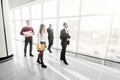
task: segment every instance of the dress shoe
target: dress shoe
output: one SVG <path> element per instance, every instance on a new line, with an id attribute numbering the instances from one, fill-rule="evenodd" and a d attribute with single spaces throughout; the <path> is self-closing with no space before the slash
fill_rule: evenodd
<path id="1" fill-rule="evenodd" d="M 64 64 L 68 65 L 70 64 L 66 63 Z"/>
<path id="2" fill-rule="evenodd" d="M 26 57 L 26 55 L 23 56 Z"/>
<path id="3" fill-rule="evenodd" d="M 53 51 L 49 50 L 50 53 L 53 53 L 51 52 Z"/>
<path id="4" fill-rule="evenodd" d="M 65 61 L 63 62 L 67 65 L 70 65 Z"/>
<path id="5" fill-rule="evenodd" d="M 24 53 L 24 57 L 26 57 L 26 53 Z"/>
<path id="6" fill-rule="evenodd" d="M 34 57 L 34 55 L 32 54 L 29 55 L 32 57 Z"/>
<path id="7" fill-rule="evenodd" d="M 53 52 L 49 49 L 48 48 L 49 53 L 51 53 Z"/>
<path id="8" fill-rule="evenodd" d="M 37 63 L 41 64 L 41 62 L 37 60 Z"/>
<path id="9" fill-rule="evenodd" d="M 45 64 L 41 64 L 42 69 L 43 68 L 47 68 L 47 67 Z"/>

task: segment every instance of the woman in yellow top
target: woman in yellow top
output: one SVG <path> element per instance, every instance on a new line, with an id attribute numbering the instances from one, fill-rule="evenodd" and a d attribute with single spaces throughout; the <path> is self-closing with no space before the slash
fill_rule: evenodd
<path id="1" fill-rule="evenodd" d="M 39 48 L 43 48 L 40 46 L 41 44 L 46 46 L 46 35 L 45 28 L 44 24 L 41 24 L 40 27 L 38 35 L 38 44 Z M 38 53 L 37 63 L 41 64 L 42 69 L 43 68 L 47 68 L 48 67 L 44 64 L 43 60 L 44 50 L 38 50 L 39 54 Z"/>

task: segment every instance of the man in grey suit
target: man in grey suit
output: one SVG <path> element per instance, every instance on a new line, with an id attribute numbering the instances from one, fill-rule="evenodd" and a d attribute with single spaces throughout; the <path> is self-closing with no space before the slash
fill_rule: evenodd
<path id="1" fill-rule="evenodd" d="M 54 36 L 52 26 L 52 24 L 49 24 L 49 26 L 47 30 L 48 34 L 48 42 L 49 40 L 48 49 L 51 54 L 52 53 L 51 48 L 51 47 L 53 44 Z"/>
<path id="2" fill-rule="evenodd" d="M 60 59 L 61 60 L 67 65 L 68 65 L 67 61 L 66 60 L 66 55 L 65 57 L 67 45 L 71 44 L 70 43 L 70 41 L 71 35 L 70 37 L 67 27 L 68 29 L 68 24 L 67 23 L 63 23 L 64 29 L 62 29 L 60 33 L 61 45 L 62 47 Z"/>

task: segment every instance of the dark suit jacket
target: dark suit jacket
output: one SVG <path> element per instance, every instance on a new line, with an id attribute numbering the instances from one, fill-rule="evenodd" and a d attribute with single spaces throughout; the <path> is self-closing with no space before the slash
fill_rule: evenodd
<path id="1" fill-rule="evenodd" d="M 47 30 L 48 34 L 48 38 L 49 40 L 53 40 L 54 39 L 53 30 L 53 29 L 48 28 Z"/>
<path id="2" fill-rule="evenodd" d="M 67 41 L 67 38 L 71 38 L 71 36 L 67 33 L 66 33 L 65 29 L 62 29 L 60 33 L 61 44 L 63 44 L 67 45 L 71 42 Z"/>

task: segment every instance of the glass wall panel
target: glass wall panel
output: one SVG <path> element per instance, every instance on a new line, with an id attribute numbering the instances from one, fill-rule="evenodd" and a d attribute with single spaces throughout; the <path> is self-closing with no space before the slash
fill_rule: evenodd
<path id="1" fill-rule="evenodd" d="M 20 34 L 21 28 L 22 30 L 21 21 L 15 21 L 15 25 L 16 35 L 15 33 L 16 40 L 22 40 L 22 36 Z"/>
<path id="2" fill-rule="evenodd" d="M 22 27 L 26 26 L 26 20 L 23 20 L 22 23 Z"/>
<path id="3" fill-rule="evenodd" d="M 14 27 L 15 29 L 14 24 L 14 23 L 15 22 L 11 21 L 10 22 L 11 31 L 12 39 L 15 39 L 15 35 L 14 34 L 16 33 Z"/>
<path id="4" fill-rule="evenodd" d="M 33 4 L 35 5 L 31 5 L 31 9 L 32 19 L 36 19 L 41 18 L 41 4 Z"/>
<path id="5" fill-rule="evenodd" d="M 14 23 L 13 21 L 10 21 L 11 34 L 12 40 L 12 50 L 14 54 L 18 54 L 16 52 L 16 44 L 15 46 L 16 42 L 15 44 L 16 37 L 15 32 L 16 34 Z M 18 32 L 17 34 L 19 34 Z"/>
<path id="6" fill-rule="evenodd" d="M 109 33 L 110 25 L 111 25 L 110 23 L 111 19 L 110 21 L 111 17 L 109 16 L 90 16 L 88 17 L 82 17 L 81 19 L 81 23 L 79 37 L 79 48 L 78 46 L 79 53 L 93 56 L 103 58 L 105 58 L 107 46 L 108 37 Z"/>
<path id="7" fill-rule="evenodd" d="M 40 26 L 41 22 L 41 20 L 32 20 L 32 26 L 34 30 L 35 35 L 33 37 L 33 43 L 37 43 L 37 34 L 39 31 Z"/>
<path id="8" fill-rule="evenodd" d="M 11 10 L 9 14 L 10 21 L 11 20 L 13 20 L 13 11 Z"/>
<path id="9" fill-rule="evenodd" d="M 14 14 L 15 14 L 14 18 L 15 16 L 15 20 L 21 20 L 21 12 L 20 11 L 22 10 L 18 9 L 15 9 Z"/>
<path id="10" fill-rule="evenodd" d="M 67 22 L 69 27 L 68 28 L 70 36 L 71 34 L 70 44 L 67 48 L 67 50 L 76 52 L 76 45 L 77 39 L 76 41 L 77 37 L 78 23 L 78 21 L 79 23 L 78 18 L 61 18 L 59 21 L 59 31 L 64 28 L 63 25 L 64 22 Z M 61 44 L 60 37 L 60 31 L 59 33 L 59 37 L 58 35 L 59 39 L 59 48 L 61 48 L 60 42 Z"/>
<path id="11" fill-rule="evenodd" d="M 25 6 L 27 7 L 23 7 L 22 10 L 22 19 L 25 20 L 30 19 L 30 11 L 29 6 Z"/>
<path id="12" fill-rule="evenodd" d="M 80 4 L 80 0 L 59 0 L 60 2 L 60 14 L 59 12 L 60 16 L 78 16 L 79 14 Z"/>
<path id="13" fill-rule="evenodd" d="M 120 10 L 120 4 L 119 6 L 120 0 L 43 0 L 43 5 L 40 3 L 35 3 L 28 5 L 30 6 L 16 7 L 15 9 L 11 9 L 10 14 L 10 19 L 11 21 L 10 26 L 14 26 L 14 28 L 11 27 L 11 28 L 16 30 L 15 36 L 14 37 L 19 40 L 23 39 L 21 35 L 19 34 L 22 27 L 26 26 L 26 24 L 25 20 L 28 19 L 32 19 L 32 24 L 31 24 L 35 32 L 35 34 L 33 37 L 34 41 L 32 42 L 37 43 L 37 34 L 39 30 L 39 27 L 42 22 L 45 24 L 46 29 L 48 28 L 49 24 L 52 24 L 54 29 L 54 43 L 53 47 L 57 48 L 61 48 L 60 34 L 60 30 L 63 29 L 63 23 L 66 22 L 68 23 L 69 27 L 69 32 L 71 36 L 70 44 L 67 48 L 68 51 L 71 51 L 76 52 L 77 49 L 80 54 L 83 54 L 101 58 L 105 58 L 116 61 L 120 61 L 119 39 L 120 39 L 119 33 L 120 27 L 120 14 L 119 16 Z M 80 29 L 78 35 L 78 28 Z M 113 23 L 112 20 L 112 14 L 113 16 Z M 77 41 L 77 38 L 79 38 L 79 41 Z M 14 20 L 13 18 L 15 18 L 15 22 Z M 82 9 L 81 10 L 81 11 L 78 10 Z M 59 16 L 56 15 L 59 14 Z M 14 16 L 13 14 L 14 11 Z M 111 35 L 110 33 L 111 30 Z M 80 7 L 81 5 L 81 9 Z M 111 28 L 112 26 L 112 30 Z M 109 39 L 110 37 L 110 41 Z M 109 44 L 108 42 L 109 40 Z M 77 46 L 78 44 L 78 48 Z"/>
<path id="14" fill-rule="evenodd" d="M 114 60 L 115 61 L 119 61 L 120 63 L 120 15 L 114 15 L 113 20 L 113 24 L 111 33 L 110 40 L 108 48 L 107 59 Z"/>
<path id="15" fill-rule="evenodd" d="M 112 3 L 111 9 L 112 8 L 114 13 L 120 13 L 120 3 L 119 5 L 120 1 L 120 0 L 112 0 L 111 4 Z"/>
<path id="16" fill-rule="evenodd" d="M 57 17 L 57 0 L 46 0 L 45 2 L 44 0 L 43 8 L 43 12 L 44 18 L 51 17 Z"/>
<path id="17" fill-rule="evenodd" d="M 44 22 L 46 29 L 49 27 L 49 24 L 52 24 L 52 26 L 54 33 L 54 38 L 53 47 L 56 47 L 56 43 L 57 41 L 56 37 L 59 35 L 56 34 L 56 30 L 57 26 L 56 23 L 56 19 L 44 19 Z M 47 42 L 48 44 L 48 40 L 47 38 Z"/>
<path id="18" fill-rule="evenodd" d="M 82 0 L 82 14 L 99 14 L 108 13 L 112 13 L 112 3 L 113 5 L 112 1 L 114 0 Z"/>

